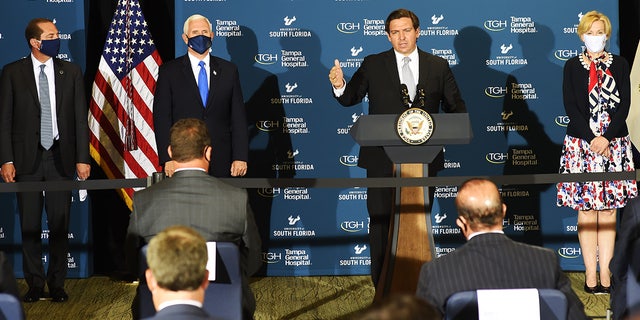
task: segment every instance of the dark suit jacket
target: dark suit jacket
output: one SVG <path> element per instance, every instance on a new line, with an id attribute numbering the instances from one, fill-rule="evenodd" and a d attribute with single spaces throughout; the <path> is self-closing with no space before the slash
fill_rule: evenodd
<path id="1" fill-rule="evenodd" d="M 367 56 L 347 84 L 344 93 L 336 99 L 344 106 L 351 106 L 361 102 L 368 93 L 369 105 L 369 114 L 399 114 L 407 110 L 402 102 L 401 85 L 394 50 L 390 50 L 376 54 Z M 441 58 L 419 50 L 419 77 L 418 86 L 425 89 L 425 102 L 426 110 L 430 113 L 438 113 L 441 108 L 445 112 L 457 112 L 462 113 L 467 112 L 452 72 L 447 61 Z M 365 168 L 390 162 L 382 148 L 378 147 L 364 147 L 360 149 L 359 166 Z"/>
<path id="2" fill-rule="evenodd" d="M 13 161 L 17 175 L 33 173 L 37 165 L 37 152 L 40 142 L 40 106 L 34 74 L 32 61 L 30 56 L 4 66 L 0 80 L 0 164 Z M 59 139 L 59 145 L 64 173 L 69 177 L 73 177 L 76 171 L 76 163 L 90 163 L 89 148 L 89 135 L 87 119 L 87 106 L 81 69 L 77 66 L 64 60 L 54 59 L 56 110 Z"/>
<path id="3" fill-rule="evenodd" d="M 171 178 L 167 178 L 149 188 L 135 192 L 133 200 L 133 211 L 130 219 L 126 244 L 127 259 L 131 262 L 136 261 L 138 250 L 155 235 L 171 225 L 184 225 L 195 229 L 208 241 L 235 242 L 240 249 L 243 280 L 243 298 L 252 315 L 255 308 L 255 301 L 249 285 L 248 277 L 256 272 L 261 266 L 261 239 L 252 213 L 248 203 L 248 198 L 246 190 L 229 185 L 199 170 L 177 171 Z M 136 271 L 137 262 L 129 267 Z"/>
<path id="4" fill-rule="evenodd" d="M 544 288 L 557 289 L 565 293 L 569 307 L 569 319 L 587 319 L 584 310 L 583 304 L 572 290 L 570 281 L 562 271 L 554 252 L 550 250 L 513 241 L 503 234 L 490 233 L 477 235 L 453 252 L 424 264 L 421 270 L 417 291 L 417 295 L 430 302 L 444 313 L 447 298 L 455 292 L 482 289 L 535 288 Z"/>
<path id="5" fill-rule="evenodd" d="M 160 166 L 170 159 L 166 150 L 169 144 L 169 128 L 178 120 L 185 118 L 197 118 L 206 122 L 212 141 L 213 150 L 211 164 L 209 172 L 215 177 L 229 177 L 231 162 L 235 160 L 248 161 L 248 133 L 246 113 L 237 67 L 233 63 L 214 56 L 210 56 L 210 88 L 206 108 L 202 104 L 196 81 L 192 71 L 188 55 L 184 55 L 160 66 L 154 99 L 154 127 L 160 162 Z"/>
<path id="6" fill-rule="evenodd" d="M 174 320 L 178 319 L 183 320 L 195 320 L 204 319 L 211 320 L 215 319 L 207 314 L 203 309 L 192 305 L 184 304 L 179 304 L 166 307 L 158 312 L 152 317 L 146 319 L 151 320 Z"/>
<path id="7" fill-rule="evenodd" d="M 640 238 L 640 198 L 637 197 L 630 200 L 623 210 L 619 224 L 620 228 L 618 232 L 614 250 L 614 255 L 610 262 L 610 270 L 612 274 L 612 286 L 611 290 L 610 303 L 613 313 L 614 319 L 622 319 L 629 306 L 627 306 L 627 287 L 626 283 L 628 274 L 629 267 L 631 266 L 636 275 L 640 274 L 640 266 L 637 261 L 635 265 L 632 264 L 632 258 L 638 256 L 639 247 L 633 246 Z"/>

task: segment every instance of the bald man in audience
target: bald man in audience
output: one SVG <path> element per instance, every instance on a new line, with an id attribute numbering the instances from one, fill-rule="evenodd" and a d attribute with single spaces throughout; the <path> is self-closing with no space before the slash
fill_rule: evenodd
<path id="1" fill-rule="evenodd" d="M 465 181 L 459 189 L 455 202 L 458 212 L 456 223 L 468 241 L 453 252 L 424 264 L 421 270 L 417 291 L 417 295 L 433 304 L 444 314 L 446 299 L 456 292 L 484 289 L 539 288 L 559 289 L 567 296 L 569 310 L 568 319 L 588 319 L 585 314 L 583 304 L 572 290 L 570 281 L 562 271 L 555 253 L 549 249 L 516 242 L 504 235 L 502 223 L 507 209 L 495 184 L 489 180 L 476 178 Z"/>
<path id="2" fill-rule="evenodd" d="M 213 319 L 202 308 L 205 295 L 205 290 L 209 283 L 207 265 L 208 253 L 205 239 L 193 229 L 183 226 L 173 226 L 167 228 L 151 239 L 147 251 L 147 260 L 148 268 L 145 273 L 145 277 L 153 298 L 153 302 L 157 312 L 151 319 L 157 320 L 164 319 Z"/>

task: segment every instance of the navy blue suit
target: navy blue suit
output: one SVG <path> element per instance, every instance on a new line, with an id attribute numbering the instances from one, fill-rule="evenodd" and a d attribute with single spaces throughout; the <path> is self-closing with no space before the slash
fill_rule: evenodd
<path id="1" fill-rule="evenodd" d="M 210 86 L 207 103 L 203 107 L 196 80 L 193 73 L 188 55 L 184 55 L 160 66 L 158 79 L 155 90 L 153 110 L 155 136 L 161 165 L 170 160 L 167 151 L 170 127 L 178 120 L 186 118 L 195 118 L 203 120 L 207 125 L 212 141 L 212 157 L 209 170 L 210 174 L 216 177 L 230 177 L 230 171 L 231 163 L 236 160 L 248 162 L 248 131 L 246 114 L 237 67 L 233 63 L 214 56 L 210 56 Z"/>

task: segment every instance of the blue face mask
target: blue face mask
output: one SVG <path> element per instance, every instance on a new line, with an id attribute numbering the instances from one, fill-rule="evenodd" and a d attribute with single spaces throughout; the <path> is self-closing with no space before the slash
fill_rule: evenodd
<path id="1" fill-rule="evenodd" d="M 56 57 L 59 51 L 60 45 L 60 40 L 58 37 L 57 39 L 45 40 L 39 40 L 41 41 L 40 52 L 50 57 Z"/>
<path id="2" fill-rule="evenodd" d="M 203 35 L 200 35 L 189 38 L 188 41 L 187 45 L 195 51 L 200 54 L 204 53 L 210 48 L 212 44 L 212 40 L 210 37 Z"/>

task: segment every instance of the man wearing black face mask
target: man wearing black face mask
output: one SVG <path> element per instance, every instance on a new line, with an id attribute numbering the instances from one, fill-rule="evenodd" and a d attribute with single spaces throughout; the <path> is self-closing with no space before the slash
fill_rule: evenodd
<path id="1" fill-rule="evenodd" d="M 202 120 L 190 118 L 178 120 L 170 129 L 170 144 L 167 150 L 175 165 L 175 173 L 172 178 L 163 180 L 143 190 L 136 192 L 133 199 L 133 208 L 127 234 L 126 247 L 127 262 L 132 272 L 137 269 L 138 250 L 154 236 L 167 227 L 178 224 L 194 228 L 208 241 L 232 242 L 238 244 L 241 252 L 241 266 L 243 285 L 243 301 L 244 319 L 252 319 L 255 308 L 255 301 L 248 282 L 249 276 L 256 272 L 261 264 L 261 241 L 253 215 L 248 203 L 248 198 L 246 190 L 229 185 L 207 174 L 213 150 L 206 125 Z"/>
<path id="2" fill-rule="evenodd" d="M 76 65 L 56 58 L 60 44 L 59 33 L 54 23 L 49 19 L 37 18 L 30 21 L 24 34 L 32 54 L 4 67 L 0 79 L 0 152 L 1 174 L 5 183 L 35 181 L 56 181 L 73 179 L 75 174 L 79 180 L 87 179 L 90 173 L 89 138 L 87 119 L 87 107 L 81 69 Z M 42 191 L 32 192 L 22 192 L 17 194 L 21 222 L 24 277 L 30 289 L 22 300 L 33 303 L 43 298 L 45 282 L 53 302 L 63 302 L 69 300 L 63 286 L 67 271 L 68 234 L 71 191 L 46 191 L 44 197 Z M 41 224 L 43 205 L 46 210 L 49 233 L 49 266 L 45 275 L 42 261 Z"/>
<path id="3" fill-rule="evenodd" d="M 247 170 L 248 148 L 248 133 L 245 108 L 237 68 L 233 63 L 209 54 L 213 38 L 212 25 L 206 17 L 197 14 L 191 16 L 185 21 L 182 38 L 189 48 L 187 54 L 165 64 L 160 67 L 154 98 L 154 127 L 160 162 L 169 177 L 173 174 L 175 163 L 170 160 L 166 151 L 169 140 L 169 127 L 178 120 L 185 118 L 196 118 L 205 121 L 211 135 L 213 148 L 210 174 L 216 177 L 244 176 Z"/>

